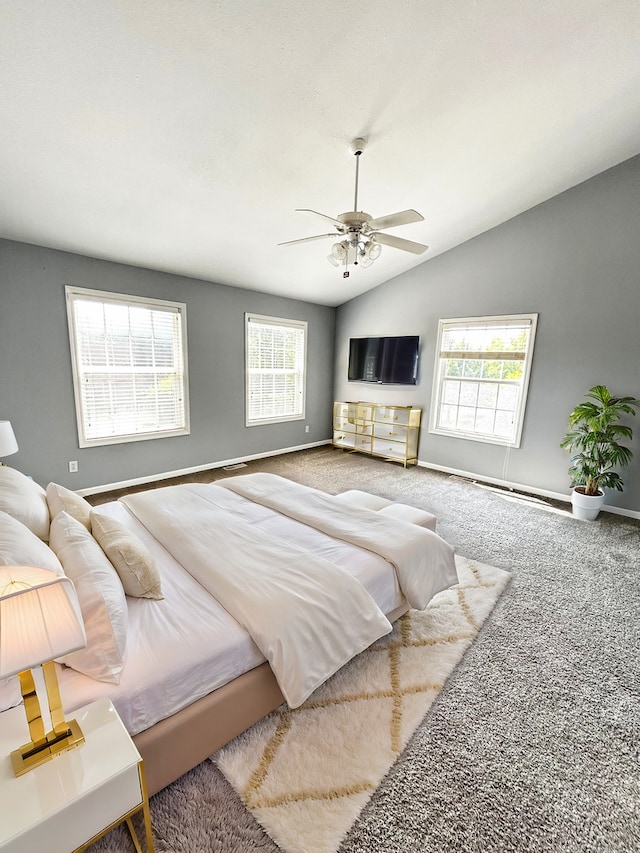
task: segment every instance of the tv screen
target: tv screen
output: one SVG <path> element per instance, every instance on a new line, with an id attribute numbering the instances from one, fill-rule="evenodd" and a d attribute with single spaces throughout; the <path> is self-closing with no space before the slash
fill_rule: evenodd
<path id="1" fill-rule="evenodd" d="M 363 381 L 384 384 L 416 384 L 419 348 L 419 336 L 390 336 L 384 337 L 350 338 L 348 377 L 349 381 Z"/>

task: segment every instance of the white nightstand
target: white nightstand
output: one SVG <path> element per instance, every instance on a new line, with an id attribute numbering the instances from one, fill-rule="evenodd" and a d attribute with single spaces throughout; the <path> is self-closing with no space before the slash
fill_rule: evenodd
<path id="1" fill-rule="evenodd" d="M 26 718 L 22 705 L 0 714 L 0 851 L 8 853 L 33 853 L 40 850 L 49 853 L 68 853 L 80 851 L 116 825 L 126 820 L 137 851 L 142 851 L 131 821 L 132 814 L 143 811 L 148 851 L 154 853 L 148 800 L 141 757 L 109 699 L 103 699 L 83 707 L 69 715 L 78 721 L 85 737 L 85 743 L 60 755 L 19 777 L 14 777 L 9 752 L 29 739 Z"/>

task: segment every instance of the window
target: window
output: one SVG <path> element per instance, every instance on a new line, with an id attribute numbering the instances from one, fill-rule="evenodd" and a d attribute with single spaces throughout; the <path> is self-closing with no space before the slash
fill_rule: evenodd
<path id="1" fill-rule="evenodd" d="M 509 446 L 518 447 L 520 443 L 537 319 L 537 314 L 440 320 L 430 432 Z"/>
<path id="2" fill-rule="evenodd" d="M 186 362 L 186 305 L 72 287 L 66 287 L 74 387 L 80 447 L 189 434 L 188 393 Z"/>
<path id="3" fill-rule="evenodd" d="M 307 322 L 245 314 L 246 373 L 246 426 L 303 419 L 305 414 L 306 349 Z"/>

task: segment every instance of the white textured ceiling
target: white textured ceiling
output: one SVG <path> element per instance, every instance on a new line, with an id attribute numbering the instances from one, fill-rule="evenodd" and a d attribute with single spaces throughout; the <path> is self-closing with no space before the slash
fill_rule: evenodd
<path id="1" fill-rule="evenodd" d="M 0 237 L 332 305 L 339 304 L 640 152 L 640 3 L 636 0 L 378 0 L 355 4 L 336 0 L 8 0 L 0 5 Z M 355 160 L 346 147 L 356 135 L 369 138 L 361 159 L 359 207 L 375 217 L 412 207 L 423 213 L 425 221 L 388 232 L 431 246 L 421 257 L 386 247 L 371 269 L 352 269 L 348 280 L 325 260 L 332 241 L 278 248 L 277 243 L 331 230 L 321 221 L 294 208 L 309 207 L 332 216 L 352 208 Z"/>

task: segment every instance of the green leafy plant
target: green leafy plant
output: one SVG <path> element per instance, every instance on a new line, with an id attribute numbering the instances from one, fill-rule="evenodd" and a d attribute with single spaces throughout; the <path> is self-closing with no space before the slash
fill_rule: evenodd
<path id="1" fill-rule="evenodd" d="M 620 444 L 620 439 L 632 439 L 632 428 L 619 422 L 623 414 L 635 415 L 634 408 L 640 407 L 640 401 L 630 396 L 613 397 L 605 385 L 595 385 L 586 395 L 590 400 L 579 404 L 570 415 L 567 433 L 560 445 L 573 453 L 569 470 L 573 486 L 587 495 L 595 496 L 604 488 L 623 490 L 623 481 L 615 469 L 627 466 L 632 458 L 632 452 L 627 446 Z"/>

